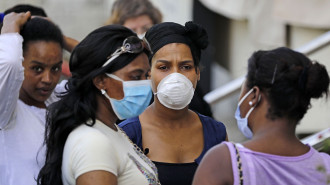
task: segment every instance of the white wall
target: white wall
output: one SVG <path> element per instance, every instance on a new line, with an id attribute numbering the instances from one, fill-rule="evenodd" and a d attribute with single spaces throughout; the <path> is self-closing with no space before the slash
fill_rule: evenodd
<path id="1" fill-rule="evenodd" d="M 79 40 L 83 39 L 88 33 L 97 28 L 103 25 L 107 19 L 110 15 L 111 6 L 114 0 L 0 0 L 0 12 L 2 12 L 8 8 L 13 6 L 17 4 L 21 4 L 26 3 L 38 6 L 43 7 L 48 15 L 55 23 L 59 25 L 62 30 L 64 34 Z M 176 22 L 182 24 L 192 19 L 192 0 L 179 0 L 181 1 L 173 0 L 151 0 L 154 4 L 163 13 L 164 21 L 169 21 Z"/>

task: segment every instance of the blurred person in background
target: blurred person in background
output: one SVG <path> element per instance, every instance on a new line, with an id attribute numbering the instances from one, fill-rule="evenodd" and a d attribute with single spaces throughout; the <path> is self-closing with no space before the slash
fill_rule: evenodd
<path id="1" fill-rule="evenodd" d="M 54 92 L 64 92 L 64 84 L 57 85 L 60 78 L 61 73 L 63 42 L 63 37 L 59 28 L 51 22 L 41 18 L 36 18 L 30 19 L 32 13 L 28 12 L 26 13 L 11 13 L 6 15 L 4 19 L 0 37 L 0 111 L 0 141 L 1 145 L 0 150 L 0 185 L 23 185 L 27 184 L 31 185 L 36 184 L 35 178 L 36 178 L 40 169 L 44 163 L 44 149 L 42 145 L 44 137 L 45 125 L 46 107 L 52 103 L 58 100 Z"/>
<path id="2" fill-rule="evenodd" d="M 158 8 L 157 8 L 148 0 L 117 0 L 112 4 L 111 14 L 110 18 L 107 20 L 106 24 L 119 24 L 131 29 L 132 30 L 137 33 L 140 38 L 144 36 L 145 32 L 152 26 L 162 22 L 162 15 Z"/>
<path id="3" fill-rule="evenodd" d="M 207 150 L 213 146 L 227 140 L 227 135 L 225 126 L 221 123 L 211 118 L 189 109 L 188 106 L 193 98 L 194 92 L 200 77 L 200 70 L 199 65 L 202 49 L 206 48 L 208 44 L 207 34 L 204 28 L 192 22 L 187 22 L 185 26 L 175 23 L 168 22 L 155 25 L 147 31 L 145 38 L 149 40 L 151 48 L 154 52 L 149 58 L 151 65 L 151 70 L 150 77 L 154 94 L 154 101 L 140 116 L 123 121 L 120 125 L 134 143 L 143 150 L 146 154 L 156 165 L 159 173 L 159 178 L 162 185 L 172 185 L 176 184 L 185 185 L 191 185 L 194 173 L 197 167 Z"/>
<path id="4" fill-rule="evenodd" d="M 240 98 L 235 115 L 239 129 L 246 137 L 252 139 L 240 144 L 225 142 L 211 149 L 205 156 L 197 170 L 194 179 L 193 185 L 202 185 L 206 184 L 211 185 L 226 184 L 243 185 L 262 185 L 266 184 L 275 185 L 300 184 L 315 184 L 322 185 L 329 184 L 330 180 L 330 157 L 328 154 L 316 151 L 313 147 L 304 144 L 296 137 L 295 132 L 297 126 L 307 111 L 311 106 L 311 98 L 319 98 L 326 94 L 327 97 L 329 90 L 329 76 L 326 67 L 317 62 L 312 61 L 302 54 L 287 48 L 282 47 L 273 50 L 265 51 L 257 51 L 248 59 L 248 70 L 246 79 L 242 86 Z"/>

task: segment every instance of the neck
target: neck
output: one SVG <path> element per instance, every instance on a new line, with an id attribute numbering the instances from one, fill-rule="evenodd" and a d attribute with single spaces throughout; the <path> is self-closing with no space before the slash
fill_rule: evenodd
<path id="1" fill-rule="evenodd" d="M 188 124 L 189 126 L 189 122 L 188 120 L 190 112 L 187 106 L 186 108 L 180 110 L 176 110 L 170 109 L 164 106 L 155 98 L 155 100 L 152 104 L 152 105 L 148 107 L 148 111 L 151 111 L 151 115 L 154 115 L 155 117 L 155 121 L 159 123 L 163 126 L 165 126 L 167 125 L 173 128 L 173 125 L 181 127 Z"/>
<path id="2" fill-rule="evenodd" d="M 117 130 L 115 126 L 115 123 L 118 119 L 113 110 L 112 109 L 111 105 L 108 99 L 105 98 L 101 95 L 97 95 L 97 99 L 98 105 L 96 113 L 96 119 L 100 120 L 102 122 L 109 127 L 115 130 Z"/>
<path id="3" fill-rule="evenodd" d="M 20 90 L 19 99 L 22 101 L 26 104 L 30 106 L 34 106 L 40 108 L 44 108 L 45 110 L 46 106 L 45 102 L 42 102 L 36 101 L 32 98 L 26 93 L 22 93 L 23 90 L 22 89 Z"/>

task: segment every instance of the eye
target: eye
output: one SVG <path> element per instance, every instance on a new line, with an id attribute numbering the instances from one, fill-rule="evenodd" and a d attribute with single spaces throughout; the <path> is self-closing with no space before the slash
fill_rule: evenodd
<path id="1" fill-rule="evenodd" d="M 51 69 L 55 72 L 61 71 L 61 66 L 56 66 Z"/>
<path id="2" fill-rule="evenodd" d="M 181 68 L 185 70 L 189 70 L 193 68 L 193 66 L 189 65 L 183 65 Z"/>
<path id="3" fill-rule="evenodd" d="M 168 68 L 168 67 L 164 65 L 162 65 L 158 67 L 158 69 L 163 70 L 169 69 Z"/>
<path id="4" fill-rule="evenodd" d="M 139 76 L 132 76 L 131 75 L 130 80 L 141 80 L 141 75 L 137 75 Z"/>
<path id="5" fill-rule="evenodd" d="M 39 66 L 34 66 L 33 65 L 32 70 L 38 73 L 42 72 L 43 70 L 43 68 Z"/>

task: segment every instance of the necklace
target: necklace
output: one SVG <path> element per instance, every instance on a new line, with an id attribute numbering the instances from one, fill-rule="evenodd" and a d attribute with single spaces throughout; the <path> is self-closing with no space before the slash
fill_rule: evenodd
<path id="1" fill-rule="evenodd" d="M 151 168 L 156 176 L 156 177 L 153 178 L 149 175 L 144 172 L 147 169 L 139 169 L 142 168 L 138 166 L 139 170 L 146 176 L 149 182 L 149 183 L 154 184 L 160 185 L 160 182 L 158 177 L 158 173 L 157 169 L 155 165 L 144 153 L 136 144 L 131 141 L 131 140 L 121 128 L 116 126 L 118 130 L 122 131 L 121 132 L 134 147 L 133 147 L 135 152 L 139 155 L 141 159 L 147 163 Z M 135 163 L 139 163 L 130 155 L 129 156 Z M 151 181 L 153 182 L 150 182 Z"/>

